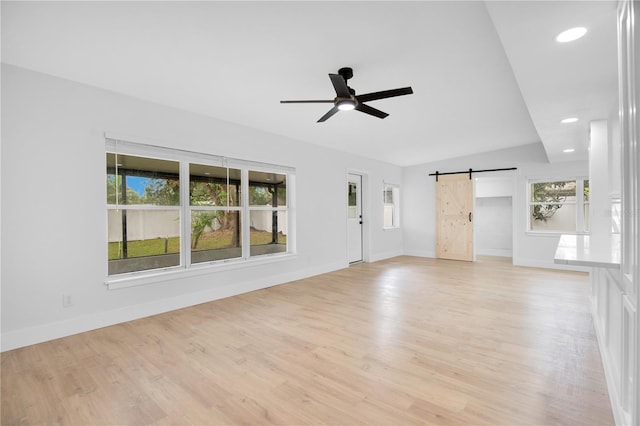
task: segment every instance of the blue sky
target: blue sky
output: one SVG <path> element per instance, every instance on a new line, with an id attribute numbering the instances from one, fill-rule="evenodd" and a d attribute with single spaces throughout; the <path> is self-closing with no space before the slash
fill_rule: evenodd
<path id="1" fill-rule="evenodd" d="M 144 195 L 145 189 L 145 184 L 149 184 L 148 183 L 150 179 L 143 177 L 127 176 L 126 181 L 127 186 L 137 192 L 140 196 Z"/>

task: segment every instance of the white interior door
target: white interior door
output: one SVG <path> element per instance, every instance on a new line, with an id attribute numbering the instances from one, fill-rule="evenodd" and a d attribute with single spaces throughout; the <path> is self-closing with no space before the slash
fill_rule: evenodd
<path id="1" fill-rule="evenodd" d="M 362 206 L 362 176 L 353 174 L 348 174 L 347 196 L 348 198 L 347 223 L 348 241 L 348 255 L 349 263 L 359 262 L 363 260 L 363 229 Z"/>

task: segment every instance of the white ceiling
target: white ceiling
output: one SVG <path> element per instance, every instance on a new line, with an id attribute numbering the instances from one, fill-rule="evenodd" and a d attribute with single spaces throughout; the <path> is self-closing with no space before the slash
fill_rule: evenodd
<path id="1" fill-rule="evenodd" d="M 2 61 L 11 64 L 304 141 L 404 166 L 543 141 L 550 161 L 586 159 L 589 120 L 608 117 L 615 110 L 617 92 L 615 0 L 605 1 L 522 1 L 300 2 L 12 2 L 2 1 Z M 328 104 L 279 104 L 282 99 L 332 99 L 335 95 L 327 74 L 347 65 L 355 70 L 349 84 L 358 94 L 412 85 L 413 95 L 374 101 L 369 104 L 390 114 L 384 121 L 355 111 L 341 112 L 324 123 L 315 123 L 332 105 Z M 588 27 L 587 36 L 573 43 L 561 46 L 553 40 L 560 31 L 576 25 Z M 569 115 L 579 116 L 579 123 L 561 126 L 559 120 Z M 574 154 L 561 153 L 565 147 L 577 148 Z"/>

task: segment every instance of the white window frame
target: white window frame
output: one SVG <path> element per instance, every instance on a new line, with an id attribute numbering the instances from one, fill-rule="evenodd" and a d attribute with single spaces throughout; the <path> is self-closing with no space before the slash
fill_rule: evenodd
<path id="1" fill-rule="evenodd" d="M 385 230 L 400 229 L 400 186 L 396 184 L 391 183 L 383 182 L 382 198 L 383 204 L 383 229 Z M 391 226 L 387 226 L 385 222 L 385 213 L 388 208 L 392 208 L 392 222 Z M 389 189 L 392 191 L 393 201 L 392 203 L 386 203 L 386 198 L 385 200 L 386 193 Z"/>
<path id="2" fill-rule="evenodd" d="M 539 178 L 531 178 L 527 179 L 526 199 L 527 234 L 536 235 L 558 235 L 562 234 L 585 235 L 590 234 L 590 230 L 585 229 L 584 216 L 585 208 L 589 208 L 589 201 L 584 201 L 583 190 L 584 192 L 584 181 L 589 180 L 589 177 L 581 176 L 573 176 L 569 177 Z M 567 203 L 575 206 L 575 212 L 576 216 L 575 220 L 576 226 L 574 230 L 536 230 L 532 229 L 531 206 L 542 203 L 532 202 L 531 186 L 536 183 L 557 182 L 562 181 L 576 181 L 576 201 Z"/>
<path id="3" fill-rule="evenodd" d="M 105 153 L 111 153 L 161 159 L 180 163 L 180 206 L 145 206 L 144 208 L 156 209 L 160 208 L 164 209 L 171 208 L 179 210 L 181 222 L 180 245 L 180 265 L 125 273 L 106 276 L 105 283 L 109 289 L 114 289 L 158 282 L 185 276 L 198 275 L 220 270 L 244 268 L 248 264 L 259 264 L 285 260 L 295 257 L 295 196 L 295 168 L 287 166 L 264 163 L 169 148 L 138 142 L 132 142 L 128 139 L 105 135 Z M 189 167 L 190 163 L 238 169 L 241 171 L 241 205 L 221 208 L 240 211 L 242 243 L 242 257 L 191 264 L 191 209 L 202 210 L 201 206 L 191 206 L 189 194 Z M 250 244 L 249 219 L 250 215 L 248 170 L 285 174 L 287 179 L 286 196 L 286 206 L 279 206 L 274 210 L 285 210 L 287 214 L 287 236 L 286 251 L 277 253 L 250 256 Z M 219 206 L 205 209 L 220 210 Z M 107 210 L 112 209 L 113 205 L 106 205 Z"/>

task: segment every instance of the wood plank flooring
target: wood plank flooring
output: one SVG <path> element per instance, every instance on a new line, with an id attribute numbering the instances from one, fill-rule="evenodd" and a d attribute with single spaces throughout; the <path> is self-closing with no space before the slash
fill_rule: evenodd
<path id="1" fill-rule="evenodd" d="M 375 263 L 361 263 L 336 272 L 3 353 L 1 357 L 1 425 L 32 424 L 92 425 L 157 424 L 292 424 L 375 424 L 398 425 L 428 424 L 519 425 L 578 424 L 599 425 L 614 424 L 588 304 L 588 274 L 515 267 L 506 262 L 485 259 L 472 263 L 409 257 L 400 257 Z"/>

